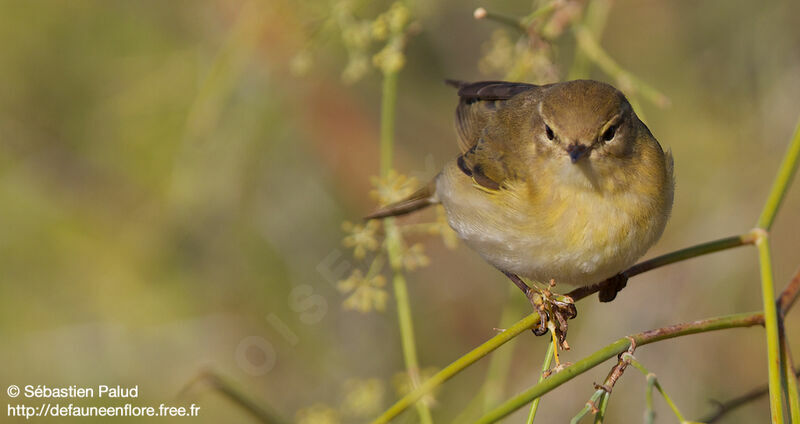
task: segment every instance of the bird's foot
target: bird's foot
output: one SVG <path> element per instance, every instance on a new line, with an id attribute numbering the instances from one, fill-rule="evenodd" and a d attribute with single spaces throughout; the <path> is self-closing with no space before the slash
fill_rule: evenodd
<path id="1" fill-rule="evenodd" d="M 569 350 L 570 348 L 566 340 L 568 326 L 567 321 L 577 316 L 577 311 L 572 297 L 555 293 L 550 290 L 555 286 L 555 281 L 551 279 L 547 287 L 541 288 L 536 285 L 530 287 L 517 275 L 503 270 L 503 272 L 508 278 L 523 291 L 535 310 L 539 315 L 540 319 L 538 327 L 532 329 L 535 335 L 540 336 L 550 331 L 553 341 L 555 365 L 560 366 L 558 354 L 559 347 L 563 350 Z"/>
<path id="2" fill-rule="evenodd" d="M 554 293 L 550 290 L 555 286 L 555 281 L 551 280 L 550 284 L 545 288 L 540 288 L 535 285 L 526 291 L 526 295 L 533 306 L 534 310 L 539 314 L 540 318 L 539 327 L 532 329 L 535 335 L 540 336 L 545 334 L 550 331 L 553 341 L 556 366 L 560 365 L 558 354 L 559 348 L 563 350 L 569 350 L 570 348 L 566 340 L 568 325 L 567 320 L 577 317 L 577 310 L 571 297 Z"/>
<path id="3" fill-rule="evenodd" d="M 613 301 L 619 292 L 626 287 L 628 278 L 623 272 L 609 278 L 602 283 L 603 285 L 599 291 L 598 295 L 600 302 L 609 302 Z"/>

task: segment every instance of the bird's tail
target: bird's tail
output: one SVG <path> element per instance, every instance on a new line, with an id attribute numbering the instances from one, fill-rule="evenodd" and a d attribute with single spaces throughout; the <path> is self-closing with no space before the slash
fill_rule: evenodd
<path id="1" fill-rule="evenodd" d="M 365 217 L 366 220 L 377 219 L 407 214 L 418 210 L 439 202 L 435 192 L 435 179 L 412 194 L 408 197 L 402 200 L 383 207 Z"/>

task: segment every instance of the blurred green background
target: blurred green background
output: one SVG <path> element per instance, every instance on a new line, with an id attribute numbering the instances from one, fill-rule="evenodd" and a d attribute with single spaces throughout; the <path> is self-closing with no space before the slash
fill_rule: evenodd
<path id="1" fill-rule="evenodd" d="M 370 20 L 391 5 L 385 2 L 289 1 L 76 1 L 0 2 L 0 330 L 2 334 L 0 384 L 63 386 L 140 385 L 138 405 L 197 403 L 203 409 L 192 422 L 256 422 L 249 414 L 204 383 L 189 384 L 202 370 L 213 369 L 290 421 L 322 411 L 344 423 L 359 422 L 390 405 L 397 396 L 392 380 L 404 369 L 391 290 L 386 312 L 345 311 L 335 283 L 360 264 L 342 244 L 342 220 L 356 221 L 372 208 L 370 177 L 378 173 L 380 73 L 373 69 L 352 85 L 341 78 L 348 61 L 339 30 L 324 23 L 349 3 L 354 17 Z M 800 3 L 784 1 L 615 1 L 612 5 L 600 44 L 619 64 L 672 99 L 667 109 L 640 101 L 650 129 L 675 156 L 677 187 L 673 216 L 664 235 L 648 256 L 748 230 L 754 225 L 800 111 Z M 457 97 L 442 79 L 498 79 L 504 74 L 479 66 L 501 24 L 472 19 L 476 6 L 520 17 L 532 11 L 530 1 L 446 1 L 409 3 L 415 34 L 408 39 L 406 61 L 399 82 L 395 168 L 424 182 L 457 153 L 452 117 Z M 613 303 L 599 304 L 594 297 L 581 302 L 569 336 L 573 349 L 561 357 L 571 362 L 626 334 L 689 320 L 761 308 L 756 251 L 745 247 L 662 268 L 635 278 Z M 510 293 L 508 281 L 464 246 L 449 251 L 437 237 L 421 237 L 432 264 L 408 276 L 421 367 L 441 368 L 494 334 L 504 305 L 511 303 L 518 318 L 529 312 L 523 296 Z M 654 372 L 687 417 L 698 418 L 711 410 L 710 399 L 727 400 L 767 381 L 763 330 L 753 327 L 688 337 L 641 348 L 636 356 Z M 783 286 L 800 264 L 800 187 L 794 186 L 778 216 L 772 241 L 777 285 Z M 537 422 L 565 422 L 582 407 L 611 365 L 610 361 L 544 397 Z M 436 422 L 452 422 L 470 403 L 477 404 L 489 361 L 485 359 L 443 386 L 432 409 Z M 516 343 L 503 399 L 535 382 L 548 339 L 524 336 Z M 615 387 L 607 422 L 638 422 L 644 409 L 645 378 L 630 370 Z M 572 61 L 575 41 L 568 32 L 552 45 L 553 78 L 565 78 Z M 768 406 L 764 399 L 729 415 L 727 422 L 767 422 Z M 786 324 L 791 345 L 800 352 L 800 317 L 791 313 Z M 660 398 L 656 408 L 663 423 L 674 419 Z M 436 218 L 430 210 L 403 222 L 425 222 Z M 616 82 L 592 67 L 592 78 Z M 397 422 L 416 422 L 413 410 Z M 506 422 L 522 422 L 522 413 Z"/>

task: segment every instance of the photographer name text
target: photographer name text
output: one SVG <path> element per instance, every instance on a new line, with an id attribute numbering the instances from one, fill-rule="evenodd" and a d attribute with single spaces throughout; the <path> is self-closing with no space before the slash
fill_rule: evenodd
<path id="1" fill-rule="evenodd" d="M 52 387 L 45 385 L 25 385 L 23 393 L 26 398 L 43 398 L 47 399 L 56 398 L 138 398 L 139 390 L 138 385 L 126 387 L 118 385 L 114 386 L 103 385 L 82 387 L 75 385 L 60 387 Z"/>

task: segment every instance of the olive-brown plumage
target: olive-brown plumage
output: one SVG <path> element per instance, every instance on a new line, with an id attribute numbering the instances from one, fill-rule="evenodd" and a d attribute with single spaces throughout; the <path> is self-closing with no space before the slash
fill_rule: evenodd
<path id="1" fill-rule="evenodd" d="M 433 203 L 442 203 L 449 223 L 463 241 L 490 263 L 511 277 L 519 276 L 535 281 L 581 286 L 600 282 L 631 266 L 662 234 L 672 207 L 674 181 L 671 155 L 664 151 L 621 92 L 607 84 L 595 81 L 579 80 L 541 86 L 493 81 L 472 83 L 448 82 L 458 88 L 459 101 L 456 111 L 456 125 L 460 155 L 446 165 L 433 182 L 403 202 L 385 207 L 370 217 L 378 217 L 407 213 Z M 521 280 L 515 282 L 531 297 Z"/>

